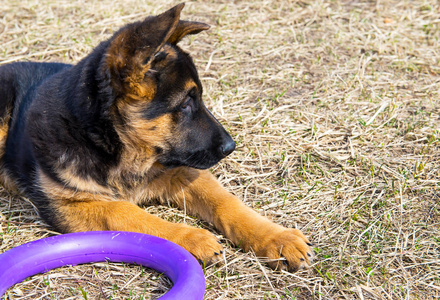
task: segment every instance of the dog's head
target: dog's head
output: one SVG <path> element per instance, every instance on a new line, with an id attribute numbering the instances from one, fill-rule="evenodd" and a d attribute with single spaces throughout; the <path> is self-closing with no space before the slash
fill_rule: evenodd
<path id="1" fill-rule="evenodd" d="M 112 37 L 106 53 L 105 64 L 108 69 L 116 98 L 111 110 L 121 142 L 134 151 L 142 151 L 144 155 L 157 158 L 158 162 L 168 167 L 186 166 L 203 169 L 211 167 L 235 149 L 235 144 L 231 137 L 205 106 L 202 100 L 202 86 L 195 66 L 190 56 L 176 45 L 185 35 L 198 33 L 209 28 L 207 24 L 179 20 L 184 4 L 180 4 L 160 15 L 146 18 L 143 22 L 130 24 L 119 31 Z"/>

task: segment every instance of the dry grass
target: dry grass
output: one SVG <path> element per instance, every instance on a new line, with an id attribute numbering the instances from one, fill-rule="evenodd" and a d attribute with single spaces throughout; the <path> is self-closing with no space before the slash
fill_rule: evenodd
<path id="1" fill-rule="evenodd" d="M 283 225 L 302 229 L 314 241 L 317 260 L 311 268 L 294 274 L 273 272 L 251 254 L 242 252 L 223 239 L 226 249 L 225 266 L 206 268 L 207 299 L 440 299 L 440 169 L 439 95 L 440 79 L 440 6 L 437 0 L 393 1 L 327 1 L 257 0 L 250 2 L 217 0 L 187 3 L 184 18 L 206 22 L 214 26 L 209 32 L 187 40 L 182 46 L 191 52 L 196 61 L 205 87 L 205 100 L 214 113 L 231 132 L 238 143 L 238 150 L 214 170 L 228 189 L 242 198 L 249 205 Z M 121 25 L 171 7 L 170 1 L 100 1 L 92 4 L 88 1 L 31 1 L 3 0 L 0 11 L 0 63 L 25 60 L 76 62 Z M 156 273 L 138 267 L 113 264 L 97 264 L 78 267 L 68 267 L 37 276 L 10 289 L 4 299 L 78 299 L 140 299 L 159 296 L 169 285 L 168 281 Z M 39 219 L 29 202 L 3 193 L 0 199 L 0 252 L 53 233 Z M 210 225 L 199 222 L 177 210 L 160 207 L 149 207 L 163 217 L 214 230 Z"/>

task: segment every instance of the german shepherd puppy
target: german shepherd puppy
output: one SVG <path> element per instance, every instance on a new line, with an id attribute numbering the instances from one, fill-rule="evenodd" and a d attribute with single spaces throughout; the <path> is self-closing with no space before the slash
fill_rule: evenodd
<path id="1" fill-rule="evenodd" d="M 141 232 L 164 238 L 182 246 L 203 263 L 219 262 L 223 247 L 209 231 L 182 224 L 171 223 L 149 214 L 138 206 L 156 201 L 173 204 L 211 223 L 230 240 L 247 251 L 252 250 L 257 256 L 269 258 L 271 268 L 294 271 L 310 262 L 312 254 L 307 238 L 297 229 L 288 229 L 274 223 L 245 206 L 238 198 L 227 192 L 207 170 L 233 151 L 236 143 L 205 106 L 202 100 L 202 87 L 193 60 L 176 45 L 185 36 L 206 30 L 210 27 L 203 23 L 178 20 L 185 4 L 180 4 L 160 15 L 127 25 L 97 47 L 76 65 L 52 63 L 13 63 L 0 67 L 0 153 L 2 182 L 5 187 L 17 189 L 32 200 L 44 220 L 61 233 L 106 230 Z"/>

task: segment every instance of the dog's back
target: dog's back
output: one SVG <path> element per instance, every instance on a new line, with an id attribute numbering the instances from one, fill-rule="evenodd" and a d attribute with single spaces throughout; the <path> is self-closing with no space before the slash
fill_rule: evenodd
<path id="1" fill-rule="evenodd" d="M 13 107 L 17 106 L 33 92 L 45 79 L 71 65 L 56 63 L 46 63 L 24 62 L 19 62 L 5 65 L 0 67 L 0 118 L 3 122 L 8 119 L 8 118 L 12 112 Z"/>
<path id="2" fill-rule="evenodd" d="M 19 62 L 0 66 L 0 161 L 3 166 L 6 150 L 6 141 L 9 134 L 11 139 L 16 139 L 21 134 L 10 134 L 11 129 L 17 129 L 23 121 L 23 115 L 29 106 L 38 87 L 43 82 L 55 74 L 66 68 L 70 67 L 70 65 L 57 63 L 47 63 Z M 10 186 L 5 178 L 1 178 L 4 184 Z M 0 177 L 6 177 L 2 173 Z"/>

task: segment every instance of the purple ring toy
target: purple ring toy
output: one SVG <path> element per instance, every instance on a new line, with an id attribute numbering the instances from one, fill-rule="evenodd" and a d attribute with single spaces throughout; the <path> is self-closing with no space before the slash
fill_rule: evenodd
<path id="1" fill-rule="evenodd" d="M 164 274 L 171 279 L 174 285 L 160 300 L 181 299 L 203 299 L 206 285 L 203 270 L 195 258 L 183 248 L 169 241 L 156 237 L 144 234 L 128 232 L 106 231 L 98 231 L 96 232 L 88 232 L 74 233 L 50 237 L 39 240 L 22 245 L 0 254 L 0 297 L 10 287 L 33 275 L 46 272 L 52 269 L 68 265 L 75 265 L 87 263 L 109 261 L 137 264 L 154 269 Z"/>

